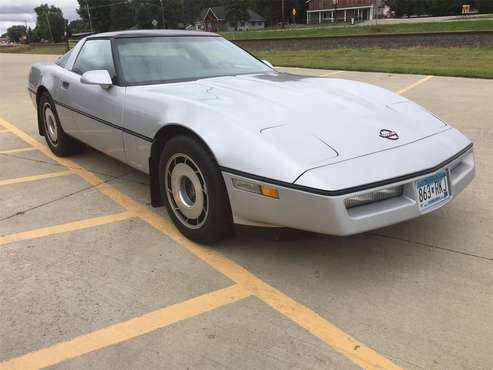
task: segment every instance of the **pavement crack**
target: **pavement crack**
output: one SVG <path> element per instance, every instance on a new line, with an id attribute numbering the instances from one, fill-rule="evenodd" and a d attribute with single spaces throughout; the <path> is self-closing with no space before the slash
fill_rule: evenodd
<path id="1" fill-rule="evenodd" d="M 102 181 L 94 185 L 88 186 L 63 196 L 37 205 L 14 213 L 10 215 L 0 219 L 0 223 L 1 222 L 20 216 L 32 211 L 46 206 L 62 200 L 66 199 L 70 197 L 90 190 L 95 189 L 104 184 L 110 183 L 110 182 L 120 178 L 121 177 L 126 176 L 132 172 L 129 172 L 124 174 Z"/>
<path id="2" fill-rule="evenodd" d="M 473 257 L 488 261 L 493 261 L 493 258 L 479 255 L 475 254 L 456 250 L 431 244 L 412 240 L 407 239 L 399 237 L 393 236 L 377 233 L 368 233 L 371 235 L 384 238 L 401 241 L 406 243 L 418 245 L 418 246 L 446 251 L 451 253 L 460 254 L 466 256 Z"/>
<path id="3" fill-rule="evenodd" d="M 394 356 L 388 356 L 392 361 L 396 363 L 403 362 L 404 362 L 413 366 L 420 369 L 426 370 L 429 368 L 424 367 L 413 362 L 412 361 L 401 358 Z"/>
<path id="4" fill-rule="evenodd" d="M 67 167 L 58 163 L 45 161 L 43 160 L 31 158 L 24 157 L 10 153 L 0 153 L 0 155 L 4 156 L 5 157 L 9 157 L 18 159 L 31 161 L 33 162 L 45 164 L 56 167 Z"/>

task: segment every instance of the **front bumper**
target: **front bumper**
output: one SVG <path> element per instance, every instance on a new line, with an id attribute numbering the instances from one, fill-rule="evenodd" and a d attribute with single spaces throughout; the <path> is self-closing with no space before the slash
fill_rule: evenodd
<path id="1" fill-rule="evenodd" d="M 330 196 L 302 190 L 296 188 L 273 185 L 279 192 L 279 199 L 274 199 L 235 188 L 233 184 L 233 178 L 247 180 L 261 185 L 270 183 L 223 170 L 223 176 L 229 196 L 235 223 L 250 225 L 276 227 L 286 227 L 326 234 L 337 235 L 350 235 L 376 229 L 417 217 L 440 208 L 454 199 L 474 178 L 475 170 L 473 148 L 450 161 L 442 167 L 431 172 L 385 185 L 335 196 Z M 423 211 L 419 209 L 416 193 L 415 181 L 445 169 L 447 173 L 450 190 L 450 198 Z M 345 199 L 369 192 L 403 184 L 404 190 L 401 196 L 353 208 L 347 209 L 344 203 Z"/>

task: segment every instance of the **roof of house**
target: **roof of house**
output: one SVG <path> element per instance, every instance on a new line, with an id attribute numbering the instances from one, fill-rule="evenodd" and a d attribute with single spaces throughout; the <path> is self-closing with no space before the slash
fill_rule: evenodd
<path id="1" fill-rule="evenodd" d="M 214 7 L 206 8 L 202 9 L 200 16 L 200 19 L 204 20 L 210 10 L 218 20 L 225 20 L 226 16 L 225 6 L 216 6 L 218 7 Z M 250 9 L 247 9 L 248 14 L 248 18 L 247 20 L 251 22 L 262 22 L 266 19 L 254 11 Z"/>

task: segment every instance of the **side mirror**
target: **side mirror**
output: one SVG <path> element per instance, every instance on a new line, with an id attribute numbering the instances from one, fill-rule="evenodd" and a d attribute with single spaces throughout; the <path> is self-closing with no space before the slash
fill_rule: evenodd
<path id="1" fill-rule="evenodd" d="M 275 69 L 274 68 L 274 67 L 270 62 L 266 60 L 262 60 L 263 63 L 271 68 Z"/>
<path id="2" fill-rule="evenodd" d="M 107 89 L 112 86 L 112 80 L 110 75 L 107 70 L 93 70 L 84 73 L 81 77 L 80 80 L 81 83 L 91 85 L 100 85 L 103 89 Z"/>

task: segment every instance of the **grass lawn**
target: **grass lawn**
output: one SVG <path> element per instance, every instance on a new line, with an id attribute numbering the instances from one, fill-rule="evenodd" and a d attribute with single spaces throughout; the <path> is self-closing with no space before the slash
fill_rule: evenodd
<path id="1" fill-rule="evenodd" d="M 255 31 L 235 32 L 227 32 L 221 33 L 225 38 L 238 40 L 245 39 L 276 38 L 293 37 L 341 36 L 369 34 L 394 33 L 443 32 L 493 30 L 493 19 L 479 19 L 475 20 L 459 20 L 435 22 L 411 23 L 406 23 L 379 25 L 358 26 L 344 25 L 345 26 L 328 24 L 320 26 L 316 25 L 311 27 L 284 29 L 267 29 Z"/>
<path id="2" fill-rule="evenodd" d="M 408 48 L 344 48 L 322 49 L 286 49 L 252 50 L 253 54 L 261 59 L 265 59 L 278 66 L 329 69 L 380 72 L 439 75 L 447 76 L 483 78 L 493 79 L 493 47 L 487 48 L 455 47 L 412 47 Z M 53 54 L 65 54 L 65 48 L 61 46 L 33 47 L 23 47 L 0 49 L 0 53 Z"/>
<path id="3" fill-rule="evenodd" d="M 30 54 L 49 54 L 60 55 L 66 53 L 66 47 L 62 46 L 31 47 L 27 46 L 20 46 L 18 47 L 0 48 L 0 53 L 7 53 Z"/>
<path id="4" fill-rule="evenodd" d="M 295 50 L 291 49 L 253 50 L 254 54 L 261 59 L 265 59 L 277 66 L 347 70 L 418 74 L 486 78 L 493 78 L 493 48 L 443 47 L 413 47 L 392 49 L 374 48 L 363 48 L 353 49 L 347 48 Z"/>

